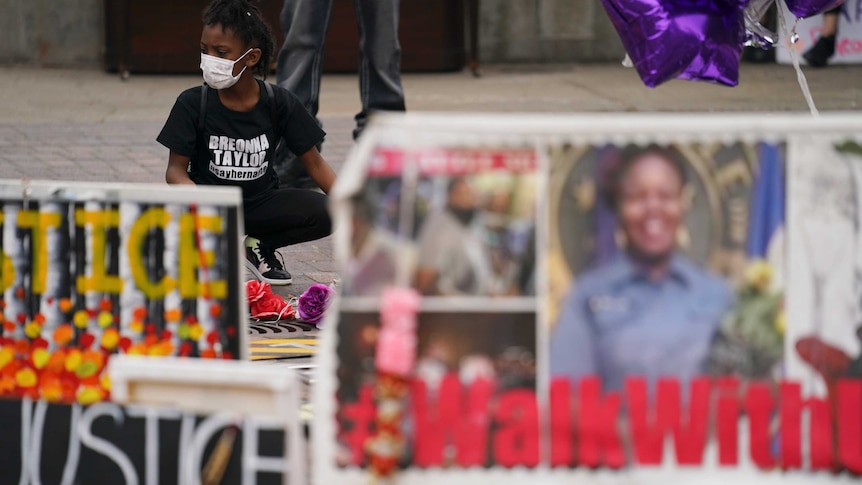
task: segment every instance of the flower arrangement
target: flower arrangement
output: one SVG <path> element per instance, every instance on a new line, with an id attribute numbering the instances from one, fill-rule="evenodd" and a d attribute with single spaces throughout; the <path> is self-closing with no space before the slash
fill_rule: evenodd
<path id="1" fill-rule="evenodd" d="M 333 288 L 327 285 L 318 283 L 310 286 L 297 300 L 297 312 L 300 319 L 307 323 L 319 325 L 322 320 L 334 294 Z"/>
<path id="2" fill-rule="evenodd" d="M 781 362 L 783 356 L 786 319 L 783 306 L 783 293 L 773 288 L 773 270 L 767 261 L 757 259 L 751 262 L 746 269 L 742 283 L 737 291 L 735 308 L 723 321 L 717 338 L 712 349 L 710 359 L 710 371 L 719 374 L 734 374 L 753 379 L 763 379 L 772 377 L 777 365 Z"/>
<path id="3" fill-rule="evenodd" d="M 414 289 L 387 288 L 381 296 L 381 328 L 376 350 L 375 363 L 377 374 L 375 393 L 377 404 L 377 412 L 375 418 L 375 433 L 365 442 L 365 448 L 369 458 L 369 469 L 372 475 L 372 482 L 382 479 L 391 478 L 405 449 L 405 439 L 402 428 L 409 386 L 409 377 L 415 365 L 417 337 L 417 315 L 421 298 Z"/>

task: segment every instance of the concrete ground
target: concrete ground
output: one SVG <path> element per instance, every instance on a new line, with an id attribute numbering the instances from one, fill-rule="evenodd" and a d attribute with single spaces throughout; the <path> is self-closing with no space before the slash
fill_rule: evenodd
<path id="1" fill-rule="evenodd" d="M 154 141 L 178 93 L 201 82 L 200 76 L 133 75 L 125 82 L 116 75 L 97 70 L 54 69 L 6 66 L 0 69 L 0 178 L 16 178 L 163 183 L 168 151 Z M 749 111 L 753 112 L 808 111 L 792 67 L 769 64 L 742 64 L 740 84 L 734 88 L 677 80 L 652 89 L 644 87 L 634 71 L 616 63 L 603 65 L 530 65 L 485 67 L 481 78 L 475 78 L 466 72 L 404 75 L 404 84 L 409 111 L 508 112 L 558 112 Z M 338 172 L 351 146 L 352 117 L 360 107 L 356 75 L 330 75 L 323 78 L 320 115 L 328 134 L 322 153 Z M 821 111 L 862 109 L 862 66 L 839 66 L 805 71 L 814 100 Z M 288 268 L 294 275 L 294 284 L 276 291 L 297 295 L 314 282 L 330 283 L 337 278 L 330 238 L 282 249 Z"/>

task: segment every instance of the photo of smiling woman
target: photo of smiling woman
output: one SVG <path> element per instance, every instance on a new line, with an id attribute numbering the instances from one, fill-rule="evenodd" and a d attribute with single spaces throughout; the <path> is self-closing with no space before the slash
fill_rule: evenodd
<path id="1" fill-rule="evenodd" d="M 683 383 L 704 372 L 709 358 L 710 346 L 733 302 L 733 292 L 723 278 L 713 274 L 688 258 L 677 246 L 686 211 L 684 199 L 687 176 L 686 165 L 677 151 L 655 145 L 644 147 L 627 146 L 619 152 L 617 161 L 607 175 L 602 192 L 608 206 L 616 216 L 618 253 L 606 262 L 579 275 L 577 284 L 572 286 L 562 301 L 550 341 L 550 372 L 552 378 L 567 377 L 575 383 L 585 375 L 600 376 L 604 390 L 620 390 L 626 377 L 645 377 L 651 386 L 659 377 L 675 377 Z"/>

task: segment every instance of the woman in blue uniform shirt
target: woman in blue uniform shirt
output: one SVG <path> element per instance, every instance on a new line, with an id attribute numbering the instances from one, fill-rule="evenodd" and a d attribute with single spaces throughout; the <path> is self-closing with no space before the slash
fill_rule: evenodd
<path id="1" fill-rule="evenodd" d="M 574 382 L 587 375 L 600 376 L 604 390 L 621 390 L 625 378 L 638 376 L 646 378 L 651 387 L 658 377 L 676 377 L 683 383 L 704 372 L 711 342 L 732 302 L 732 293 L 723 280 L 706 272 L 676 250 L 676 236 L 684 217 L 684 207 L 681 199 L 686 180 L 685 167 L 673 152 L 657 146 L 624 149 L 610 180 L 607 194 L 611 206 L 615 211 L 626 241 L 620 257 L 583 275 L 567 295 L 551 340 L 551 377 L 568 377 Z"/>

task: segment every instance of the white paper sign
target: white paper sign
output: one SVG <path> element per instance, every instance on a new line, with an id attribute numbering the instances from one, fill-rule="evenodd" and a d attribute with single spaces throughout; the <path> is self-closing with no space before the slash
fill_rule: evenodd
<path id="1" fill-rule="evenodd" d="M 862 0 L 847 0 L 842 11 L 839 15 L 839 27 L 835 49 L 835 55 L 829 60 L 829 64 L 857 64 L 862 63 Z M 796 26 L 796 32 L 799 36 L 799 41 L 793 46 L 799 54 L 801 63 L 805 63 L 802 56 L 817 40 L 822 26 L 823 16 L 819 15 L 805 19 L 799 20 Z M 777 62 L 783 64 L 791 64 L 790 52 L 784 46 L 783 33 L 778 32 L 780 38 L 776 54 Z M 795 19 L 789 14 L 786 20 L 788 28 L 792 28 Z"/>

